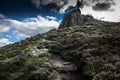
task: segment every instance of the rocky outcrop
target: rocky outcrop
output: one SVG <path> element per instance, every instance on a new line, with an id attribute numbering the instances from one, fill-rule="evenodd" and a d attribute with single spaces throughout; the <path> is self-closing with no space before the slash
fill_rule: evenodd
<path id="1" fill-rule="evenodd" d="M 72 11 L 65 15 L 62 22 L 61 23 L 59 27 L 59 29 L 62 28 L 74 26 L 79 25 L 90 22 L 92 19 L 93 21 L 93 17 L 89 15 L 83 16 L 85 15 L 81 15 L 81 11 L 78 9 L 76 9 Z"/>

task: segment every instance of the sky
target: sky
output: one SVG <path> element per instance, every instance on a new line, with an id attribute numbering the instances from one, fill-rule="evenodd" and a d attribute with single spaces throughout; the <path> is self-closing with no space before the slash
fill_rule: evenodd
<path id="1" fill-rule="evenodd" d="M 37 34 L 41 34 L 46 32 L 52 29 L 58 29 L 59 25 L 63 18 L 64 14 L 65 14 L 70 10 L 74 8 L 75 8 L 77 0 L 0 0 L 0 47 L 17 42 L 26 38 L 33 36 Z M 112 22 L 120 22 L 120 0 L 83 0 L 83 5 L 80 9 L 83 15 L 91 15 L 96 19 Z"/>

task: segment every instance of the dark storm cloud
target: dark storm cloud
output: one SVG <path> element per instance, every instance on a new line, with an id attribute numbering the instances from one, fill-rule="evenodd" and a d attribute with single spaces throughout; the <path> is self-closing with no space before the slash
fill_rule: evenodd
<path id="1" fill-rule="evenodd" d="M 98 11 L 111 11 L 111 12 L 115 10 L 111 8 L 113 7 L 111 6 L 116 5 L 114 1 L 115 0 L 83 0 L 82 4 L 84 5 L 79 8 L 84 8 L 84 6 L 92 7 L 93 10 Z M 75 3 L 74 7 L 73 5 L 68 6 L 66 10 L 65 11 L 65 12 L 75 9 L 75 7 L 77 0 L 74 0 L 74 5 Z M 68 0 L 72 3 L 73 0 Z M 80 0 L 80 1 L 81 1 L 82 0 Z"/>
<path id="2" fill-rule="evenodd" d="M 97 3 L 97 5 L 96 3 L 94 7 L 93 5 L 93 9 L 97 11 L 105 11 L 110 9 L 111 8 L 111 4 L 109 3 Z"/>
<path id="3" fill-rule="evenodd" d="M 96 4 L 93 6 L 92 5 L 93 10 L 100 11 L 108 11 L 108 10 L 112 11 L 114 10 L 110 10 L 112 5 L 116 5 L 115 4 L 113 0 L 108 0 L 100 1 L 98 0 Z"/>
<path id="4" fill-rule="evenodd" d="M 47 5 L 52 3 L 57 5 L 58 6 L 62 6 L 68 3 L 68 0 L 31 0 L 34 5 L 39 8 L 41 4 L 42 5 Z"/>
<path id="5" fill-rule="evenodd" d="M 110 3 L 111 5 L 115 5 L 114 0 L 83 0 L 84 5 L 89 5 L 90 7 L 91 4 L 104 3 Z"/>
<path id="6" fill-rule="evenodd" d="M 63 6 L 68 4 L 68 0 L 31 0 L 31 2 L 32 2 L 35 7 L 36 5 L 36 8 L 40 9 L 42 9 L 40 8 L 45 9 L 45 6 L 48 10 L 55 11 L 56 12 L 60 10 Z"/>
<path id="7" fill-rule="evenodd" d="M 110 7 L 113 5 L 115 5 L 114 0 L 84 0 L 84 5 L 91 6 L 92 6 L 93 10 L 98 11 L 107 11 L 112 8 Z M 109 10 L 112 11 L 114 10 Z"/>

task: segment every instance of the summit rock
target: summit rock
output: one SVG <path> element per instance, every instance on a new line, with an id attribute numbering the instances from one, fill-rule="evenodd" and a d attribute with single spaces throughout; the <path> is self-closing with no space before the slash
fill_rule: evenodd
<path id="1" fill-rule="evenodd" d="M 93 20 L 94 18 L 92 16 L 88 15 L 81 15 L 81 11 L 78 9 L 74 9 L 76 10 L 73 10 L 70 12 L 66 14 L 65 15 L 59 27 L 60 28 L 70 27 L 83 24 L 87 23 Z"/>

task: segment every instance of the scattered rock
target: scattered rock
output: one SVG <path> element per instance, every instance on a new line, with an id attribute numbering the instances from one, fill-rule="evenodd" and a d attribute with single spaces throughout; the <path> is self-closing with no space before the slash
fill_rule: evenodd
<path id="1" fill-rule="evenodd" d="M 33 47 L 35 48 L 30 52 L 29 53 L 30 55 L 34 57 L 35 55 L 35 57 L 39 57 L 41 55 L 48 53 L 49 50 L 45 48 L 41 49 L 36 48 L 38 47 Z"/>

